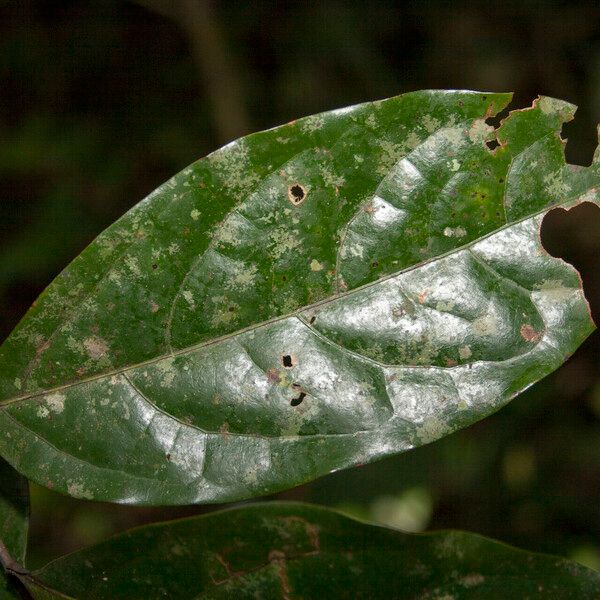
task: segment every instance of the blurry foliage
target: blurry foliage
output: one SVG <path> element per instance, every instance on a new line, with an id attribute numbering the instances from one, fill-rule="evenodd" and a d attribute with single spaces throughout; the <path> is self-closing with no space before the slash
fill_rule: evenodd
<path id="1" fill-rule="evenodd" d="M 104 228 L 175 172 L 235 136 L 275 125 L 306 114 L 421 88 L 462 88 L 516 91 L 515 106 L 528 105 L 538 93 L 564 98 L 580 106 L 576 121 L 566 127 L 568 159 L 573 163 L 588 164 L 596 142 L 595 122 L 600 121 L 600 8 L 597 2 L 398 2 L 199 2 L 210 18 L 205 40 L 182 14 L 164 14 L 165 2 L 112 0 L 63 1 L 22 0 L 0 2 L 0 333 L 4 338 L 51 279 Z M 489 535 L 530 549 L 569 555 L 593 568 L 600 568 L 600 415 L 599 341 L 597 333 L 588 340 L 562 369 L 492 417 L 432 445 L 358 469 L 343 471 L 279 496 L 337 506 L 358 516 L 409 529 L 460 528 Z M 31 566 L 139 523 L 203 512 L 207 507 L 135 508 L 80 502 L 32 485 Z M 600 217 L 584 210 L 548 224 L 544 242 L 581 268 L 595 313 L 600 300 L 598 271 Z M 234 101 L 215 106 L 215 85 L 234 90 Z M 229 117 L 240 131 L 226 130 L 218 110 L 240 110 Z M 195 0 L 178 0 L 165 5 L 191 8 Z M 214 61 L 205 60 L 197 48 L 205 48 Z"/>

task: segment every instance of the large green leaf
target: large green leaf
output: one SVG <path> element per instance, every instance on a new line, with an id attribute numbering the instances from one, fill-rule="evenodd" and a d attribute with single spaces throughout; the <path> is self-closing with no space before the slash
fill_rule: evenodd
<path id="1" fill-rule="evenodd" d="M 21 476 L 4 461 L 0 459 L 0 596 L 0 600 L 6 600 L 22 597 L 18 591 L 13 577 L 6 574 L 5 568 L 9 570 L 13 567 L 24 563 L 27 539 L 29 502 L 28 497 L 28 487 L 27 480 Z"/>
<path id="2" fill-rule="evenodd" d="M 188 519 L 141 527 L 55 561 L 24 579 L 31 593 L 38 599 L 65 597 L 89 600 L 123 598 L 148 600 L 153 598 L 204 599 L 256 598 L 290 600 L 317 598 L 457 600 L 467 599 L 504 600 L 508 599 L 581 600 L 598 598 L 600 593 L 600 574 L 564 559 L 525 552 L 474 534 L 451 531 L 413 535 L 357 522 L 327 509 L 295 503 L 268 503 L 248 506 Z"/>
<path id="3" fill-rule="evenodd" d="M 490 414 L 528 386 L 558 367 L 594 329 L 576 271 L 544 252 L 539 239 L 540 222 L 550 206 L 597 199 L 599 160 L 584 170 L 566 166 L 559 131 L 575 110 L 572 105 L 542 96 L 530 109 L 512 112 L 495 133 L 485 120 L 509 103 L 510 94 L 426 91 L 313 116 L 233 142 L 176 175 L 104 232 L 49 286 L 0 350 L 0 451 L 13 466 L 37 482 L 78 497 L 134 503 L 184 503 L 224 501 L 262 494 L 305 482 L 325 473 L 429 442 Z M 496 136 L 501 146 L 492 151 L 486 143 Z"/>

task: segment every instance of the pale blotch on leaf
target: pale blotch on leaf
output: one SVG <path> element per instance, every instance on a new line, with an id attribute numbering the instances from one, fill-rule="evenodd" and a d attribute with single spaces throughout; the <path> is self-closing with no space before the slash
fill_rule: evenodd
<path id="1" fill-rule="evenodd" d="M 417 429 L 417 435 L 421 444 L 426 444 L 440 438 L 449 433 L 451 430 L 447 423 L 437 417 L 433 416 L 424 420 L 422 424 Z"/>
<path id="2" fill-rule="evenodd" d="M 459 356 L 462 360 L 466 360 L 470 358 L 472 356 L 472 352 L 470 347 L 468 346 L 463 346 L 458 349 Z"/>
<path id="3" fill-rule="evenodd" d="M 467 235 L 467 231 L 462 227 L 450 228 L 452 227 L 446 227 L 443 232 L 444 236 L 449 237 L 455 237 L 459 238 L 463 237 Z"/>
<path id="4" fill-rule="evenodd" d="M 311 271 L 316 272 L 323 270 L 323 266 L 318 260 L 314 259 L 313 259 L 310 264 Z"/>
<path id="5" fill-rule="evenodd" d="M 479 586 L 485 582 L 485 577 L 480 574 L 475 573 L 464 576 L 460 581 L 460 582 L 464 587 L 469 588 Z"/>
<path id="6" fill-rule="evenodd" d="M 486 314 L 474 320 L 472 324 L 472 328 L 474 333 L 479 336 L 488 336 L 495 335 L 498 331 L 498 324 L 497 320 L 494 316 L 490 314 Z"/>

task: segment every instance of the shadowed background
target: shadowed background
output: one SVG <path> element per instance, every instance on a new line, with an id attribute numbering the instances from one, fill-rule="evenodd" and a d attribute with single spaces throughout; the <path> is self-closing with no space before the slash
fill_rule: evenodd
<path id="1" fill-rule="evenodd" d="M 597 2 L 438 2 L 298 2 L 167 0 L 0 1 L 0 340 L 5 338 L 38 294 L 97 234 L 166 179 L 186 165 L 236 137 L 313 113 L 422 88 L 462 88 L 516 92 L 513 107 L 527 106 L 538 93 L 566 99 L 580 106 L 576 120 L 565 127 L 568 162 L 588 165 L 596 143 L 596 124 L 600 119 L 600 8 Z M 530 549 L 564 554 L 600 570 L 600 335 L 594 334 L 561 369 L 492 417 L 429 446 L 364 467 L 335 474 L 278 496 L 332 505 L 364 518 L 413 531 L 460 527 Z M 137 524 L 211 510 L 215 507 L 139 508 L 76 501 L 32 485 L 32 520 L 29 567 Z M 548 249 L 579 266 L 594 313 L 600 314 L 600 275 L 595 274 L 600 253 L 600 210 L 588 206 L 566 213 L 554 212 L 545 224 L 543 239 Z"/>

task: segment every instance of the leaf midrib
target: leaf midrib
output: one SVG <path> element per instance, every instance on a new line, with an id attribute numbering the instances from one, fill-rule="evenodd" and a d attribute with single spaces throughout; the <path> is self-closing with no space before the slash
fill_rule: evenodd
<path id="1" fill-rule="evenodd" d="M 390 279 L 417 269 L 469 248 L 494 235 L 527 220 L 533 219 L 554 208 L 562 208 L 574 202 L 578 199 L 571 197 L 563 202 L 546 206 L 538 211 L 506 224 L 488 233 L 481 237 L 436 256 L 389 274 L 350 290 L 336 294 L 312 304 L 306 305 L 288 313 L 242 328 L 230 333 L 161 355 L 150 359 L 109 371 L 66 383 L 62 385 L 0 401 L 0 408 L 20 402 L 36 398 L 64 390 L 69 388 L 116 375 L 148 365 L 154 364 L 166 359 L 173 358 L 225 341 L 234 337 L 272 324 L 291 317 L 296 317 L 306 312 L 360 292 Z M 587 188 L 584 192 L 579 192 L 578 197 L 591 189 Z"/>

